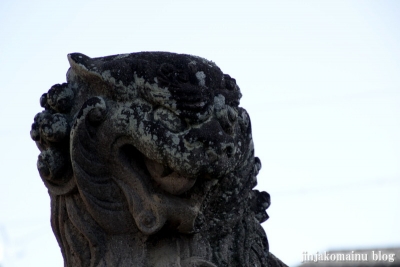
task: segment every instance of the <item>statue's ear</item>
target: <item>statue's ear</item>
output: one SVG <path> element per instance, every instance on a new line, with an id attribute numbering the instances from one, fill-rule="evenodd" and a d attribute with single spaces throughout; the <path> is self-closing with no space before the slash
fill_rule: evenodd
<path id="1" fill-rule="evenodd" d="M 77 76 L 84 81 L 93 83 L 105 83 L 104 79 L 102 76 L 102 62 L 100 62 L 80 53 L 73 53 L 68 55 L 68 59 L 71 69 L 74 73 Z"/>
<path id="2" fill-rule="evenodd" d="M 138 70 L 138 66 L 140 65 L 136 59 L 128 54 L 124 55 L 117 55 L 101 58 L 92 58 L 80 53 L 68 54 L 68 59 L 71 66 L 67 74 L 67 80 L 71 85 L 73 87 L 79 87 L 79 91 L 87 93 L 90 96 L 100 95 L 120 101 L 128 101 L 136 98 L 137 96 L 135 72 Z"/>
<path id="3" fill-rule="evenodd" d="M 89 66 L 92 60 L 91 58 L 81 53 L 71 53 L 67 55 L 70 66 L 77 69 L 84 69 L 89 70 L 90 67 Z"/>

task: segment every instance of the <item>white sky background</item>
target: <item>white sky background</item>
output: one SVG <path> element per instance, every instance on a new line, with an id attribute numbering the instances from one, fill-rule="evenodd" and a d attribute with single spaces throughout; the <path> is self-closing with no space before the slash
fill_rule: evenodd
<path id="1" fill-rule="evenodd" d="M 226 73 L 235 78 L 243 93 L 242 105 L 251 115 L 256 154 L 261 159 L 263 167 L 258 177 L 258 189 L 271 193 L 270 219 L 264 223 L 272 252 L 292 266 L 300 262 L 304 251 L 312 253 L 329 249 L 349 249 L 400 246 L 400 1 L 234 1 L 189 1 L 122 1 L 21 1 L 1 0 L 0 5 L 0 91 L 1 95 L 0 152 L 0 267 L 29 266 L 63 266 L 61 255 L 49 222 L 50 213 L 49 198 L 36 169 L 36 162 L 39 151 L 29 136 L 30 126 L 36 113 L 40 112 L 39 97 L 54 84 L 64 82 L 68 65 L 66 54 L 78 51 L 92 57 L 143 51 L 167 51 L 197 55 L 213 61 Z"/>

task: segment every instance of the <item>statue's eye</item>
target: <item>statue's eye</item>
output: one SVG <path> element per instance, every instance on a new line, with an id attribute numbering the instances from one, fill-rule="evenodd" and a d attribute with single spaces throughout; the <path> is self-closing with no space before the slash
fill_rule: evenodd
<path id="1" fill-rule="evenodd" d="M 186 127 L 186 123 L 177 116 L 176 114 L 166 108 L 160 107 L 154 111 L 154 120 L 158 122 L 168 129 L 173 132 L 178 132 L 183 131 Z"/>

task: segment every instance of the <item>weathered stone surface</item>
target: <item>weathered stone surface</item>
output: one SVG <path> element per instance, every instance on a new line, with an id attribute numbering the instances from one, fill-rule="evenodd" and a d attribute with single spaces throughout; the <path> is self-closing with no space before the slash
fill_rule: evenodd
<path id="1" fill-rule="evenodd" d="M 222 72 L 214 63 L 199 57 L 161 52 L 143 52 L 92 59 L 78 52 L 67 56 L 71 66 L 67 74 L 67 83 L 55 85 L 39 99 L 44 111 L 36 115 L 32 126 L 31 135 L 41 152 L 37 164 L 40 175 L 49 192 L 51 200 L 51 224 L 67 266 L 149 266 L 153 267 L 172 266 L 182 267 L 207 266 L 286 266 L 269 253 L 268 242 L 261 224 L 269 217 L 265 211 L 271 203 L 268 193 L 253 190 L 261 163 L 254 153 L 249 115 L 239 104 L 241 94 L 235 80 Z"/>

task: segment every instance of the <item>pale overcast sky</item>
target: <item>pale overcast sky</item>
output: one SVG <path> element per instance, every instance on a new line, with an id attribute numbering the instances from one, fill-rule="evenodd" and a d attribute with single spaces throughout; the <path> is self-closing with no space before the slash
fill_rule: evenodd
<path id="1" fill-rule="evenodd" d="M 291 266 L 298 265 L 304 252 L 313 253 L 330 249 L 349 249 L 400 246 L 400 1 L 338 1 L 202 0 L 95 1 L 1 0 L 0 5 L 0 89 L 2 102 L 0 106 L 1 121 L 0 128 L 0 263 L 0 267 L 33 266 L 48 267 L 63 266 L 61 254 L 50 227 L 50 210 L 49 197 L 36 169 L 36 162 L 39 151 L 28 135 L 34 115 L 41 111 L 38 98 L 54 84 L 64 82 L 68 65 L 66 54 L 78 51 L 92 57 L 143 51 L 167 51 L 197 55 L 213 61 L 226 73 L 235 78 L 243 93 L 242 105 L 251 115 L 256 155 L 261 159 L 263 167 L 258 177 L 258 189 L 271 193 L 270 219 L 263 224 L 269 239 L 271 251 Z"/>

